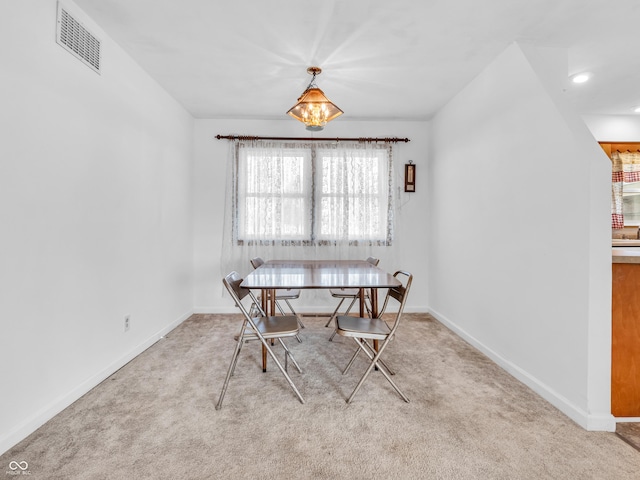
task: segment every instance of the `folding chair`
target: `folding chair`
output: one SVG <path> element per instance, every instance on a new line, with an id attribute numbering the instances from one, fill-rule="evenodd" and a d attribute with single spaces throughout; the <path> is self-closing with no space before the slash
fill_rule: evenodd
<path id="1" fill-rule="evenodd" d="M 340 308 L 345 300 L 350 299 L 352 300 L 343 315 L 348 315 L 356 301 L 359 299 L 359 289 L 355 288 L 343 288 L 339 289 L 330 289 L 330 293 L 332 297 L 341 299 L 340 301 L 326 324 L 325 327 L 328 327 L 337 316 Z M 373 257 L 369 257 L 365 260 L 376 267 L 379 263 L 379 259 Z M 366 300 L 370 300 L 368 295 L 365 290 L 365 306 L 370 317 L 371 311 Z M 335 329 L 329 339 L 331 342 L 334 337 L 336 332 Z"/>
<path id="2" fill-rule="evenodd" d="M 301 328 L 305 328 L 305 327 L 300 318 L 292 306 L 289 300 L 294 300 L 300 298 L 300 289 L 276 289 L 276 306 L 282 315 L 287 315 L 278 300 L 284 300 L 292 314 L 297 317 Z M 254 257 L 249 261 L 255 270 L 264 263 L 264 260 L 260 257 Z M 302 341 L 297 337 L 298 342 Z"/>
<path id="3" fill-rule="evenodd" d="M 367 318 L 347 316 L 338 316 L 336 320 L 336 330 L 339 335 L 354 338 L 358 347 L 342 374 L 347 373 L 361 350 L 368 356 L 370 362 L 365 372 L 350 396 L 347 400 L 349 404 L 375 366 L 390 383 L 405 402 L 410 402 L 389 376 L 394 374 L 380 358 L 390 342 L 394 337 L 402 316 L 407 297 L 412 283 L 412 275 L 404 271 L 396 271 L 393 276 L 404 283 L 388 290 L 379 318 Z M 393 324 L 391 327 L 381 318 L 391 299 L 395 300 L 400 304 Z M 381 341 L 377 350 L 369 344 L 368 340 Z"/>
<path id="4" fill-rule="evenodd" d="M 288 337 L 294 337 L 299 333 L 298 319 L 294 316 L 266 316 L 255 296 L 251 291 L 240 286 L 243 279 L 235 271 L 223 278 L 223 283 L 242 312 L 244 317 L 240 333 L 236 336 L 237 342 L 226 376 L 218 402 L 215 408 L 220 409 L 227 389 L 230 378 L 234 373 L 240 352 L 245 341 L 252 340 L 259 340 L 272 358 L 301 402 L 304 403 L 304 399 L 287 373 L 287 361 L 289 357 L 297 369 L 301 374 L 301 369 L 282 339 Z M 277 339 L 285 351 L 285 366 L 283 367 L 273 351 L 268 340 Z M 241 301 L 248 295 L 253 302 L 249 312 Z M 252 316 L 256 312 L 262 315 L 257 317 Z"/>

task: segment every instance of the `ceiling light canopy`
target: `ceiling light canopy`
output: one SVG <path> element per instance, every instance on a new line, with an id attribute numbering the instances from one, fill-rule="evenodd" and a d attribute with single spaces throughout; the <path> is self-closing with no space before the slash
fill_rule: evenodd
<path id="1" fill-rule="evenodd" d="M 305 90 L 298 99 L 297 104 L 290 109 L 287 114 L 300 121 L 306 125 L 306 129 L 312 131 L 321 131 L 328 122 L 343 114 L 343 111 L 330 101 L 324 94 L 322 90 L 315 85 L 315 78 L 323 71 L 318 67 L 308 67 L 307 72 L 313 76 L 311 81 Z"/>

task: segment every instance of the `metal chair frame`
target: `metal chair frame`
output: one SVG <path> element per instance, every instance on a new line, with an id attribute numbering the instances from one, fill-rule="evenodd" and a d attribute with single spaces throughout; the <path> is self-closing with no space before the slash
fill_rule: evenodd
<path id="1" fill-rule="evenodd" d="M 226 375 L 220 396 L 215 408 L 220 410 L 231 377 L 234 373 L 242 346 L 247 340 L 259 340 L 272 358 L 301 403 L 305 403 L 304 399 L 287 372 L 288 359 L 290 359 L 300 373 L 302 372 L 300 367 L 282 339 L 288 337 L 294 337 L 299 333 L 299 329 L 297 317 L 291 315 L 285 316 L 266 316 L 253 292 L 240 286 L 242 279 L 238 273 L 233 271 L 222 280 L 237 306 L 242 312 L 244 318 L 240 332 L 237 336 L 236 346 Z M 268 340 L 275 340 L 276 338 L 285 350 L 285 363 L 284 368 L 272 349 Z M 248 296 L 252 299 L 252 303 L 249 312 L 241 301 Z M 261 313 L 256 318 L 253 313 Z"/>
<path id="2" fill-rule="evenodd" d="M 305 326 L 301 320 L 300 315 L 295 311 L 290 302 L 290 300 L 298 299 L 300 295 L 300 289 L 276 289 L 276 297 L 275 302 L 276 306 L 282 315 L 286 315 L 287 314 L 280 304 L 279 300 L 284 300 L 292 314 L 296 316 L 299 324 L 301 328 L 305 328 Z M 251 265 L 255 269 L 264 264 L 264 260 L 260 257 L 255 257 L 250 260 Z M 301 338 L 297 337 L 297 341 L 301 342 Z"/>
<path id="3" fill-rule="evenodd" d="M 331 296 L 335 298 L 340 298 L 340 301 L 329 319 L 325 325 L 327 327 L 336 319 L 339 310 L 345 300 L 351 299 L 349 306 L 343 314 L 345 316 L 349 314 L 353 306 L 359 298 L 359 289 L 330 289 Z M 371 302 L 369 296 L 365 289 L 364 305 L 370 318 L 371 314 L 371 309 L 367 301 Z M 369 257 L 365 260 L 376 267 L 380 260 L 374 257 Z M 328 341 L 332 341 L 336 333 L 335 328 L 334 331 Z"/>
<path id="4" fill-rule="evenodd" d="M 384 313 L 391 299 L 396 300 L 399 304 L 393 325 L 389 326 L 382 318 L 369 318 L 345 316 L 338 316 L 336 320 L 336 330 L 339 335 L 353 338 L 358 347 L 342 373 L 346 374 L 362 350 L 371 361 L 352 393 L 346 401 L 350 403 L 375 366 L 379 370 L 405 402 L 409 402 L 408 398 L 399 388 L 391 378 L 394 372 L 382 361 L 381 357 L 390 342 L 394 337 L 401 320 L 413 277 L 409 272 L 399 270 L 394 273 L 394 277 L 403 276 L 405 280 L 404 284 L 388 290 L 380 315 Z M 382 341 L 377 350 L 369 344 L 367 340 Z"/>

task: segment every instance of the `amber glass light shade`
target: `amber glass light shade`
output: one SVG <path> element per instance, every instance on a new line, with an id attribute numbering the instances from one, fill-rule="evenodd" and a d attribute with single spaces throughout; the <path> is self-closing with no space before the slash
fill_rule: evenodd
<path id="1" fill-rule="evenodd" d="M 324 94 L 321 89 L 314 87 L 309 87 L 300 97 L 297 104 L 290 109 L 287 113 L 288 114 L 306 125 L 306 129 L 312 131 L 320 131 L 330 121 L 343 114 L 343 111 L 331 102 Z"/>

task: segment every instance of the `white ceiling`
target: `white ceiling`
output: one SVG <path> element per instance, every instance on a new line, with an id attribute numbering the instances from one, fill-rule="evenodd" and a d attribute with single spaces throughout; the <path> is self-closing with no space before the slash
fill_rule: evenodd
<path id="1" fill-rule="evenodd" d="M 431 117 L 513 41 L 568 49 L 568 75 L 581 71 L 592 71 L 593 79 L 587 84 L 569 86 L 565 94 L 580 114 L 632 114 L 632 108 L 640 103 L 640 0 L 224 0 L 74 0 L 88 14 L 163 87 L 197 118 L 244 118 L 265 119 L 282 118 L 312 78 L 305 71 L 312 64 L 324 70 L 315 83 L 346 113 L 342 118 L 422 120 Z"/>

